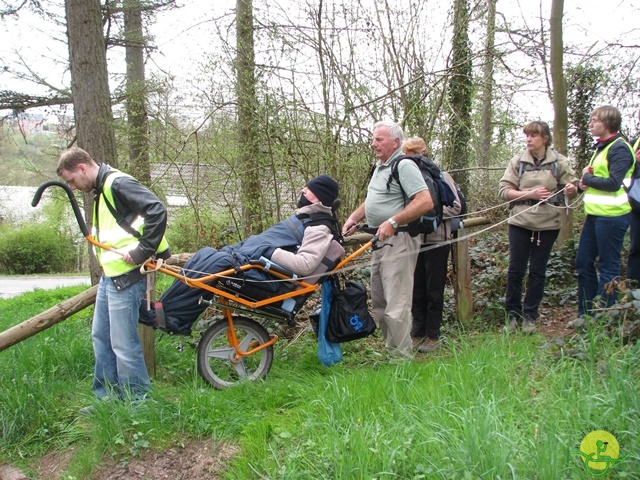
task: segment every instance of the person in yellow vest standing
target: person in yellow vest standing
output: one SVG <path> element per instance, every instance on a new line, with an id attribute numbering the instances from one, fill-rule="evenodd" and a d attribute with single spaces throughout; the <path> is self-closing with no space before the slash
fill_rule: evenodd
<path id="1" fill-rule="evenodd" d="M 640 288 L 640 205 L 630 199 L 630 204 L 632 209 L 630 225 L 630 239 L 629 252 L 627 262 L 627 273 L 626 278 L 635 282 L 632 288 Z M 636 163 L 640 160 L 640 136 L 633 143 L 633 149 L 635 153 Z M 636 165 L 635 173 L 638 174 L 638 166 Z M 640 181 L 636 177 L 635 181 Z"/>
<path id="2" fill-rule="evenodd" d="M 590 163 L 583 171 L 579 186 L 579 190 L 584 192 L 584 205 L 586 216 L 579 242 L 576 258 L 576 266 L 578 274 L 578 318 L 568 323 L 566 327 L 575 328 L 585 325 L 585 316 L 589 316 L 593 308 L 612 306 L 617 296 L 605 293 L 605 285 L 621 275 L 620 263 L 623 240 L 630 223 L 631 209 L 623 183 L 629 184 L 635 167 L 635 157 L 631 147 L 619 132 L 621 124 L 621 115 L 618 109 L 612 106 L 600 106 L 592 112 L 589 124 L 590 133 L 597 141 Z M 598 305 L 593 300 L 598 296 L 602 297 Z"/>
<path id="3" fill-rule="evenodd" d="M 146 290 L 146 279 L 138 267 L 151 257 L 166 259 L 170 257 L 169 245 L 164 237 L 167 223 L 167 211 L 161 201 L 149 190 L 132 177 L 103 163 L 97 163 L 81 148 L 73 147 L 63 152 L 58 160 L 57 173 L 74 191 L 94 192 L 93 235 L 99 242 L 109 245 L 116 251 L 96 250 L 96 255 L 103 270 L 96 297 L 92 328 L 92 338 L 95 360 L 93 391 L 98 399 L 141 400 L 147 396 L 151 387 L 137 330 L 140 305 Z M 80 410 L 84 414 L 94 411 L 92 406 Z"/>

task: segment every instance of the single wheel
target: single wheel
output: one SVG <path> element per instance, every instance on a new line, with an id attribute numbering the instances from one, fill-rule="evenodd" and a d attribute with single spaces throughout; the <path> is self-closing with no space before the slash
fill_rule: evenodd
<path id="1" fill-rule="evenodd" d="M 229 332 L 229 322 L 224 319 L 216 322 L 207 329 L 198 343 L 197 352 L 197 359 L 198 371 L 201 377 L 217 389 L 223 389 L 243 380 L 255 380 L 265 378 L 272 365 L 273 359 L 273 346 L 267 347 L 251 355 L 245 356 L 236 361 L 235 357 L 236 351 L 230 344 L 227 336 Z M 249 351 L 270 340 L 270 336 L 264 327 L 254 320 L 244 317 L 234 317 L 233 321 L 240 350 Z"/>

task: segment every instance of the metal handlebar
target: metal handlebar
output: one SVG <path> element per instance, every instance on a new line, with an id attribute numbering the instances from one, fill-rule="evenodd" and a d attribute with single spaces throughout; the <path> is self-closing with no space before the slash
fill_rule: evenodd
<path id="1" fill-rule="evenodd" d="M 65 183 L 58 181 L 48 181 L 41 185 L 35 192 L 32 202 L 32 206 L 36 207 L 39 203 L 44 190 L 51 186 L 58 186 L 64 189 L 68 196 L 75 216 L 80 229 L 85 237 L 89 237 L 89 232 L 74 194 L 70 187 Z"/>

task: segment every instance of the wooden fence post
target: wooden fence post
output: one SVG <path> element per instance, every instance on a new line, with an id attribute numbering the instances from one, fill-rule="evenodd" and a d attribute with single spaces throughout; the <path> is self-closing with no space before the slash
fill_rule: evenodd
<path id="1" fill-rule="evenodd" d="M 471 289 L 471 267 L 469 255 L 469 247 L 465 232 L 464 222 L 462 222 L 460 228 L 455 234 L 462 239 L 453 243 L 454 253 L 454 260 L 456 275 L 455 274 L 454 290 L 456 301 L 456 311 L 458 320 L 463 323 L 469 322 L 473 317 L 473 297 Z"/>
<path id="2" fill-rule="evenodd" d="M 155 342 L 154 341 L 154 327 L 140 323 L 138 325 L 138 332 L 140 339 L 144 358 L 148 374 L 150 377 L 154 377 L 156 372 Z M 150 283 L 150 301 L 153 302 L 156 300 L 156 272 L 153 272 L 149 274 L 148 273 L 146 281 Z"/>

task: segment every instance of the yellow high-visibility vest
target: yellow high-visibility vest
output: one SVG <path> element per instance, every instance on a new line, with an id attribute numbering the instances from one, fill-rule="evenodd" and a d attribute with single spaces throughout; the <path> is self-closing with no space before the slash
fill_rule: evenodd
<path id="1" fill-rule="evenodd" d="M 622 185 L 617 191 L 613 192 L 602 191 L 591 187 L 586 191 L 583 200 L 586 214 L 602 216 L 619 216 L 629 213 L 631 210 L 625 190 Z M 609 174 L 607 157 L 609 150 L 616 142 L 621 141 L 626 144 L 632 154 L 633 162 L 630 168 L 624 178 L 624 182 L 629 186 L 635 165 L 635 156 L 630 145 L 623 138 L 619 138 L 612 142 L 599 152 L 595 152 L 591 159 L 590 164 L 594 169 L 594 175 L 599 177 L 608 178 Z"/>
<path id="2" fill-rule="evenodd" d="M 107 206 L 106 201 L 115 207 L 112 189 L 113 181 L 118 178 L 130 176 L 113 168 L 111 173 L 106 177 L 100 196 L 105 198 L 98 198 L 94 207 L 92 235 L 100 242 L 120 251 L 130 251 L 136 248 L 139 243 L 138 239 L 120 227 Z M 137 266 L 126 263 L 118 253 L 97 248 L 96 255 L 106 277 L 116 277 L 137 268 Z M 131 224 L 132 228 L 143 234 L 144 220 L 138 216 Z M 156 252 L 161 252 L 170 247 L 164 235 Z"/>

